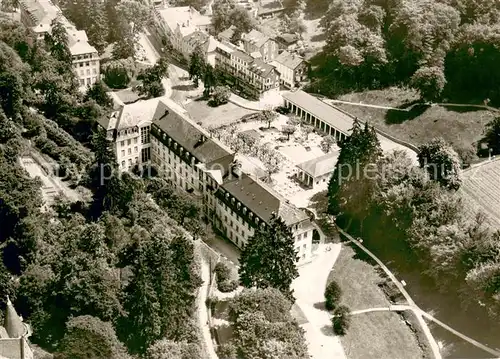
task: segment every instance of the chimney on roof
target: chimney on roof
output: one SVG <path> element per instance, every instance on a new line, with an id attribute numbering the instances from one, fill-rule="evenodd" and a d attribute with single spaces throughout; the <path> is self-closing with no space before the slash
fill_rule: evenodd
<path id="1" fill-rule="evenodd" d="M 241 162 L 240 162 L 237 160 L 233 160 L 233 161 L 231 164 L 231 170 L 234 176 L 235 176 L 238 178 L 240 178 L 242 174 L 241 166 L 242 168 Z M 243 190 L 243 186 L 241 189 Z"/>

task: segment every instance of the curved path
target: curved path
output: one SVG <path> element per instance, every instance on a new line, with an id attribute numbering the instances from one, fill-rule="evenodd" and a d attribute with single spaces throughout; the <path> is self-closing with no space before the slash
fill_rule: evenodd
<path id="1" fill-rule="evenodd" d="M 340 228 L 338 228 L 339 232 L 349 239 L 353 243 L 355 244 L 371 257 L 384 271 L 393 282 L 405 298 L 409 305 L 413 310 L 421 326 L 424 333 L 427 338 L 430 345 L 435 359 L 440 359 L 442 358 L 439 347 L 429 328 L 422 315 L 422 311 L 418 307 L 404 287 L 389 269 L 385 265 L 382 261 L 366 248 L 362 244 Z"/>
<path id="2" fill-rule="evenodd" d="M 353 311 L 349 314 L 354 315 L 355 315 L 373 312 L 380 312 L 387 311 L 396 312 L 400 312 L 408 310 L 413 310 L 412 306 L 406 305 L 391 305 L 393 306 L 385 307 L 371 308 L 360 310 Z"/>
<path id="3" fill-rule="evenodd" d="M 343 230 L 337 227 L 340 233 L 342 234 L 372 258 L 384 271 L 398 288 L 408 302 L 408 309 L 413 310 L 431 346 L 433 352 L 436 359 L 440 359 L 442 358 L 439 347 L 428 326 L 424 319 L 424 317 L 440 326 L 475 346 L 493 355 L 497 358 L 500 358 L 500 352 L 496 351 L 481 343 L 452 328 L 426 312 L 419 308 L 413 300 L 402 284 L 394 275 L 383 263 L 383 262 L 359 242 Z M 381 308 L 373 308 L 377 310 Z"/>

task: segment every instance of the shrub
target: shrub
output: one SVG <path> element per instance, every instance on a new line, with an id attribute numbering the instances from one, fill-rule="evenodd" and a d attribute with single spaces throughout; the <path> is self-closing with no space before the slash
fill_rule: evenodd
<path id="1" fill-rule="evenodd" d="M 237 357 L 237 350 L 235 346 L 231 343 L 225 343 L 217 347 L 217 354 L 220 359 L 236 359 Z"/>
<path id="2" fill-rule="evenodd" d="M 111 66 L 105 69 L 104 76 L 104 82 L 111 88 L 115 89 L 119 89 L 126 88 L 130 81 L 131 80 L 128 73 L 126 68 L 121 66 Z"/>
<path id="3" fill-rule="evenodd" d="M 220 292 L 227 293 L 231 292 L 237 289 L 239 284 L 238 281 L 234 280 L 227 280 L 223 281 L 218 281 L 218 289 Z"/>
<path id="4" fill-rule="evenodd" d="M 332 322 L 333 330 L 335 334 L 340 335 L 345 335 L 351 323 L 351 315 L 350 310 L 347 306 L 341 305 L 336 307 L 333 313 Z"/>
<path id="5" fill-rule="evenodd" d="M 218 262 L 215 267 L 215 272 L 217 276 L 217 281 L 219 282 L 223 282 L 229 280 L 231 276 L 231 271 L 229 267 L 223 262 Z"/>
<path id="6" fill-rule="evenodd" d="M 325 295 L 325 306 L 327 310 L 334 310 L 337 306 L 337 305 L 340 300 L 342 293 L 342 291 L 340 287 L 336 281 L 332 281 L 332 282 L 328 284 L 325 290 L 324 297 Z"/>

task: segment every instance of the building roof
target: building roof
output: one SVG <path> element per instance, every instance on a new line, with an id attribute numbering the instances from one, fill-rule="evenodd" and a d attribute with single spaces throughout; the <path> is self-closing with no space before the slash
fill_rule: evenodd
<path id="1" fill-rule="evenodd" d="M 141 100 L 131 104 L 125 104 L 121 105 L 118 111 L 114 111 L 110 117 L 98 120 L 100 125 L 108 131 L 111 130 L 115 130 L 119 131 L 125 129 L 145 126 L 151 123 L 159 100 L 158 98 L 152 98 L 154 99 Z"/>
<path id="2" fill-rule="evenodd" d="M 284 9 L 282 2 L 278 0 L 272 0 L 268 1 L 260 0 L 260 2 L 258 8 L 257 16 L 263 16 L 274 13 L 283 11 Z"/>
<path id="3" fill-rule="evenodd" d="M 59 15 L 61 14 L 61 10 L 53 3 L 49 0 L 21 0 L 20 3 L 21 7 L 32 16 L 36 27 L 47 25 L 50 27 L 51 22 Z"/>
<path id="4" fill-rule="evenodd" d="M 158 103 L 153 118 L 153 124 L 162 130 L 175 141 L 197 158 L 200 162 L 207 163 L 213 163 L 219 161 L 227 162 L 228 159 L 234 155 L 231 150 L 216 140 L 210 137 L 210 134 L 200 126 L 196 124 L 188 117 L 186 113 L 181 111 L 175 103 L 169 99 L 161 99 Z"/>
<path id="5" fill-rule="evenodd" d="M 335 151 L 299 164 L 298 163 L 297 167 L 311 176 L 311 177 L 316 178 L 327 174 L 333 172 L 339 155 L 339 151 Z"/>
<path id="6" fill-rule="evenodd" d="M 197 30 L 185 36 L 184 37 L 184 41 L 190 45 L 190 46 L 195 47 L 198 45 L 202 46 L 203 44 L 209 40 L 209 35 L 203 32 Z"/>
<path id="7" fill-rule="evenodd" d="M 257 58 L 253 61 L 252 65 L 249 70 L 256 73 L 260 74 L 262 77 L 266 77 L 272 73 L 274 70 L 275 72 L 275 68 L 272 64 L 266 63 L 262 60 L 258 58 Z"/>
<path id="8" fill-rule="evenodd" d="M 353 126 L 354 118 L 337 108 L 324 102 L 317 98 L 301 90 L 296 91 L 290 91 L 282 94 L 283 98 L 295 104 L 310 113 L 317 118 L 347 135 L 349 135 Z"/>
<path id="9" fill-rule="evenodd" d="M 198 26 L 207 26 L 211 24 L 211 17 L 202 15 L 196 10 L 189 6 L 185 6 L 181 7 L 168 7 L 163 9 L 159 9 L 158 11 L 160 15 L 172 32 L 176 29 L 179 24 L 181 31 L 185 36 L 188 33 L 196 30 Z M 182 29 L 186 29 L 185 34 Z"/>
<path id="10" fill-rule="evenodd" d="M 71 53 L 74 56 L 91 53 L 97 53 L 96 49 L 88 43 L 88 39 L 85 30 L 80 30 L 72 29 L 68 31 L 68 46 Z"/>
<path id="11" fill-rule="evenodd" d="M 4 324 L 3 326 L 10 338 L 19 338 L 27 334 L 27 329 L 26 327 L 17 313 L 14 307 L 9 299 L 7 299 L 7 302 L 4 319 Z"/>
<path id="12" fill-rule="evenodd" d="M 229 193 L 250 210 L 266 222 L 269 221 L 273 212 L 280 216 L 288 226 L 289 225 L 299 222 L 308 218 L 306 214 L 289 203 L 281 196 L 270 187 L 254 177 L 252 177 L 243 172 L 242 175 L 224 183 L 221 187 Z"/>
<path id="13" fill-rule="evenodd" d="M 230 26 L 230 27 L 219 33 L 219 39 L 223 39 L 227 41 L 230 41 L 234 34 L 236 27 L 233 25 Z"/>
<path id="14" fill-rule="evenodd" d="M 254 60 L 252 56 L 241 50 L 235 49 L 234 49 L 232 53 L 233 55 L 234 56 L 240 59 L 248 64 L 252 62 Z"/>
<path id="15" fill-rule="evenodd" d="M 249 33 L 245 34 L 242 35 L 242 40 L 250 42 L 259 48 L 263 46 L 266 42 L 270 40 L 270 38 L 261 32 L 257 30 L 253 29 Z"/>
<path id="16" fill-rule="evenodd" d="M 215 51 L 219 45 L 220 43 L 215 37 L 211 36 L 210 35 L 208 39 L 203 45 L 203 49 L 205 52 L 206 53 L 210 53 Z"/>
<path id="17" fill-rule="evenodd" d="M 487 161 L 463 171 L 462 176 L 463 182 L 459 190 L 462 194 L 466 206 L 470 208 L 469 213 L 474 214 L 479 210 L 486 215 L 486 222 L 495 229 L 500 229 L 500 198 L 499 194 L 500 190 L 500 159 Z"/>
<path id="18" fill-rule="evenodd" d="M 295 34 L 283 34 L 276 37 L 276 39 L 277 41 L 287 45 L 291 45 L 297 43 L 300 37 Z"/>
<path id="19" fill-rule="evenodd" d="M 293 70 L 305 62 L 305 61 L 301 56 L 294 54 L 290 53 L 287 51 L 283 51 L 282 53 L 278 55 L 274 61 L 275 61 L 288 68 Z"/>

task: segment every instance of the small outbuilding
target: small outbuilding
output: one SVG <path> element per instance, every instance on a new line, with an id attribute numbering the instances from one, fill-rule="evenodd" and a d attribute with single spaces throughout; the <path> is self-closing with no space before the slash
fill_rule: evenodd
<path id="1" fill-rule="evenodd" d="M 297 178 L 301 183 L 310 188 L 314 188 L 322 183 L 329 181 L 330 178 L 333 172 L 339 156 L 339 151 L 335 151 L 324 155 L 299 164 L 297 166 L 298 171 L 297 174 Z"/>

